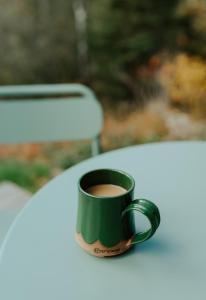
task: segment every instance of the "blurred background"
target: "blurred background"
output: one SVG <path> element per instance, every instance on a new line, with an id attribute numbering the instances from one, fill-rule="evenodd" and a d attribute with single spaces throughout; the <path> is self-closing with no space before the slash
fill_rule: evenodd
<path id="1" fill-rule="evenodd" d="M 95 92 L 104 110 L 104 127 L 101 137 L 102 152 L 135 144 L 173 140 L 206 140 L 206 0 L 135 0 L 120 1 L 114 0 L 0 0 L 0 85 L 48 83 L 82 83 L 91 87 Z M 51 178 L 65 169 L 91 156 L 89 142 L 70 142 L 12 145 L 0 145 L 0 181 L 11 181 L 31 192 L 36 191 Z"/>

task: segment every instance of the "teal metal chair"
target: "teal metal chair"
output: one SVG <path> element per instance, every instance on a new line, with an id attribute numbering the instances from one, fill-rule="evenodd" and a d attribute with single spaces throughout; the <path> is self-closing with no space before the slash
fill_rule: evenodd
<path id="1" fill-rule="evenodd" d="M 103 123 L 102 109 L 92 90 L 85 86 L 80 84 L 53 84 L 51 85 L 35 85 L 3 86 L 0 87 L 0 144 L 28 142 L 56 141 L 69 140 L 76 140 L 91 139 L 91 143 L 92 155 L 97 155 L 100 151 L 100 145 L 99 138 Z"/>
<path id="2" fill-rule="evenodd" d="M 0 144 L 4 144 L 32 142 L 78 140 L 91 139 L 91 152 L 93 156 L 99 154 L 100 150 L 100 135 L 103 124 L 103 116 L 101 107 L 92 90 L 85 86 L 80 84 L 53 84 L 49 85 L 35 85 L 3 86 L 0 87 Z M 0 210 L 0 243 L 13 220 L 18 212 L 18 210 Z"/>

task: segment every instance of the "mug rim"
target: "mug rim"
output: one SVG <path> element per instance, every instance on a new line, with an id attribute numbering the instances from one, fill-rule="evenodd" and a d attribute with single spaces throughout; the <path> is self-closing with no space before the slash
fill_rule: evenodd
<path id="1" fill-rule="evenodd" d="M 102 168 L 98 169 L 94 169 L 89 171 L 85 173 L 79 178 L 78 183 L 78 187 L 80 191 L 86 195 L 95 199 L 107 199 L 107 198 L 111 200 L 112 199 L 118 198 L 124 196 L 129 193 L 133 190 L 134 190 L 135 186 L 135 181 L 133 177 L 131 175 L 124 171 L 117 169 L 105 168 Z M 81 180 L 86 176 L 95 171 L 113 171 L 122 175 L 126 176 L 131 182 L 131 187 L 124 193 L 120 195 L 114 196 L 95 196 L 91 194 L 86 192 L 81 186 Z"/>

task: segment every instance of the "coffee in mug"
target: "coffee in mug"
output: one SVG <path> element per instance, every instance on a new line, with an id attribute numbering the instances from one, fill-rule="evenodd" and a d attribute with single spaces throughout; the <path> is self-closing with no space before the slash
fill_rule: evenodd
<path id="1" fill-rule="evenodd" d="M 86 192 L 94 196 L 100 196 L 104 197 L 113 196 L 118 196 L 123 194 L 126 193 L 127 190 L 120 186 L 112 184 L 97 184 L 99 185 L 94 185 L 90 187 L 86 190 Z"/>

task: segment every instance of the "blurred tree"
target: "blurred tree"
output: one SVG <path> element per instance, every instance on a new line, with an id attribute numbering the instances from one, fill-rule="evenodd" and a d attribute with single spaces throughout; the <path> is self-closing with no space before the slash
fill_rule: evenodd
<path id="1" fill-rule="evenodd" d="M 78 74 L 77 69 L 77 60 L 75 34 L 73 16 L 71 2 L 64 0 L 54 1 L 56 0 L 46 0 L 42 1 L 38 0 L 12 0 L 10 1 L 0 0 L 1 9 L 0 10 L 0 39 L 1 43 L 0 52 L 0 82 L 4 84 L 10 84 L 43 82 L 56 82 L 71 81 L 77 78 Z"/>
<path id="2" fill-rule="evenodd" d="M 85 0 L 72 0 L 72 4 L 74 16 L 75 29 L 76 33 L 76 39 L 78 59 L 78 64 L 79 74 L 80 78 L 85 79 L 88 77 L 88 48 L 87 27 L 87 1 Z"/>
<path id="3" fill-rule="evenodd" d="M 95 57 L 95 61 L 93 61 L 93 74 L 108 85 L 110 85 L 121 92 L 117 96 L 123 95 L 123 90 L 119 90 L 117 86 L 122 86 L 128 93 L 136 99 L 139 95 L 139 88 L 138 81 L 140 78 L 139 67 L 147 63 L 150 57 L 165 48 L 169 49 L 174 48 L 178 31 L 179 21 L 175 13 L 179 0 L 163 0 L 149 1 L 151 0 L 140 1 L 126 0 L 128 1 L 106 0 L 103 7 L 98 0 L 90 0 L 91 9 L 90 28 L 90 53 L 91 57 Z M 128 94 L 124 94 L 126 97 Z"/>

